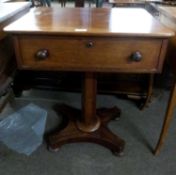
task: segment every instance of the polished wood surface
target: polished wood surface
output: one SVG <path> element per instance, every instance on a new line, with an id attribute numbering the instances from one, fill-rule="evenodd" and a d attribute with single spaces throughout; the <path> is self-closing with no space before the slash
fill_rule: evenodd
<path id="1" fill-rule="evenodd" d="M 107 147 L 113 152 L 121 155 L 123 151 L 125 143 L 122 139 L 115 135 L 108 129 L 107 124 L 109 120 L 119 117 L 120 112 L 118 108 L 114 107 L 110 109 L 105 108 L 96 110 L 96 99 L 97 83 L 96 72 L 103 72 L 153 73 L 161 71 L 167 47 L 168 39 L 175 34 L 172 31 L 163 26 L 157 21 L 146 11 L 142 9 L 90 9 L 86 8 L 64 9 L 59 10 L 52 8 L 36 8 L 20 19 L 5 28 L 5 31 L 13 34 L 17 59 L 19 68 L 24 69 L 46 70 L 51 71 L 55 70 L 70 71 L 79 71 L 83 72 L 83 85 L 82 108 L 82 112 L 65 105 L 57 107 L 58 112 L 65 118 L 70 119 L 64 122 L 64 129 L 61 131 L 57 131 L 49 136 L 49 148 L 56 150 L 64 144 L 73 142 L 84 141 L 97 143 Z"/>
<path id="2" fill-rule="evenodd" d="M 23 69 L 44 70 L 71 70 L 83 71 L 116 72 L 141 72 L 139 73 L 155 72 L 160 71 L 163 60 L 161 57 L 160 52 L 163 43 L 160 39 L 134 38 L 121 38 L 89 37 L 85 38 L 81 37 L 58 37 L 32 36 L 21 36 L 17 41 L 17 45 L 22 46 L 18 58 L 19 67 Z M 46 58 L 37 58 L 37 53 L 47 49 L 48 55 Z M 132 60 L 132 54 L 136 53 L 137 50 L 141 54 L 142 58 L 138 61 Z M 90 47 L 89 44 L 93 44 Z"/>
<path id="3" fill-rule="evenodd" d="M 123 151 L 125 144 L 124 140 L 119 137 L 111 132 L 107 125 L 110 120 L 113 120 L 119 118 L 120 114 L 120 110 L 116 107 L 108 108 L 101 108 L 96 111 L 97 115 L 99 118 L 100 125 L 96 129 L 92 131 L 92 126 L 91 128 L 87 127 L 87 122 L 85 127 L 81 127 L 81 129 L 79 124 L 77 118 L 81 118 L 81 111 L 79 110 L 63 104 L 64 105 L 55 106 L 57 112 L 63 116 L 63 124 L 59 129 L 55 131 L 51 134 L 49 138 L 50 148 L 53 151 L 58 151 L 62 145 L 70 143 L 81 142 L 89 142 L 99 144 L 111 150 L 113 154 L 118 155 L 116 156 L 121 156 L 123 155 Z M 91 130 L 86 130 L 89 129 Z"/>
<path id="4" fill-rule="evenodd" d="M 172 30 L 168 29 L 162 25 L 149 14 L 146 10 L 142 9 L 134 8 L 130 9 L 126 8 L 113 9 L 105 8 L 65 8 L 61 9 L 53 8 L 36 8 L 26 15 L 20 19 L 10 25 L 3 30 L 13 33 L 25 33 L 58 35 L 59 34 L 64 35 L 95 36 L 131 36 L 154 37 L 170 37 L 174 35 L 174 31 L 173 33 Z"/>

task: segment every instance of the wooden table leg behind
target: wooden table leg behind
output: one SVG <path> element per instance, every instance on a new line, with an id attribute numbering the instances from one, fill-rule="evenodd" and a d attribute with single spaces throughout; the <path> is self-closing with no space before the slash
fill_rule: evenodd
<path id="1" fill-rule="evenodd" d="M 53 150 L 57 150 L 64 144 L 76 142 L 90 142 L 99 144 L 104 146 L 111 150 L 114 154 L 121 155 L 123 152 L 125 142 L 120 138 L 114 134 L 108 129 L 107 124 L 110 120 L 114 119 L 120 116 L 120 111 L 117 107 L 96 109 L 96 97 L 97 81 L 94 73 L 85 73 L 82 101 L 82 111 L 79 110 L 64 104 L 57 107 L 57 111 L 62 115 L 64 125 L 61 130 L 59 130 L 49 135 L 49 148 Z"/>
<path id="2" fill-rule="evenodd" d="M 166 113 L 165 116 L 165 117 L 162 129 L 159 140 L 155 149 L 154 153 L 155 155 L 159 154 L 159 153 L 164 142 L 166 138 L 169 127 L 173 116 L 174 110 L 176 106 L 176 80 L 174 80 L 174 83 L 171 91 L 169 100 Z"/>
<path id="3" fill-rule="evenodd" d="M 151 99 L 153 91 L 153 86 L 154 78 L 154 74 L 150 74 L 149 77 L 147 91 L 146 99 L 145 99 L 144 103 L 141 104 L 140 109 L 142 110 L 146 108 L 149 104 L 151 101 Z"/>
<path id="4" fill-rule="evenodd" d="M 84 7 L 85 1 L 83 0 L 76 0 L 75 3 L 75 7 Z"/>

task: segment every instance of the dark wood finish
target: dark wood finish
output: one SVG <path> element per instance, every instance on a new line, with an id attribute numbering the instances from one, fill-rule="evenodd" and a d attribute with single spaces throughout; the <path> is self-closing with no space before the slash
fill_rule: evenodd
<path id="1" fill-rule="evenodd" d="M 143 103 L 140 104 L 140 108 L 142 111 L 145 107 L 149 106 L 148 105 L 151 101 L 151 99 L 153 91 L 153 86 L 154 78 L 154 74 L 150 74 L 148 78 L 149 80 L 148 79 L 148 84 L 147 89 L 146 98 L 144 98 Z"/>
<path id="2" fill-rule="evenodd" d="M 23 36 L 18 39 L 18 45 L 24 46 L 19 50 L 18 64 L 21 69 L 44 70 L 53 70 L 84 71 L 115 72 L 139 72 L 144 73 L 155 72 L 160 71 L 164 60 L 160 56 L 160 51 L 163 44 L 160 39 L 134 38 L 111 38 L 111 39 L 103 37 L 95 38 L 97 37 L 56 37 L 38 36 L 32 35 L 29 37 Z M 36 59 L 36 53 L 42 49 L 47 49 L 49 53 L 47 59 Z M 136 52 L 137 49 L 142 55 L 141 61 L 134 61 L 131 57 L 132 54 Z M 93 45 L 90 48 L 86 45 L 91 41 Z M 104 52 L 101 51 L 103 47 Z"/>
<path id="3" fill-rule="evenodd" d="M 83 87 L 82 112 L 82 116 L 85 116 L 79 121 L 78 119 L 77 123 L 78 129 L 79 129 L 84 132 L 92 132 L 98 129 L 100 125 L 100 120 L 98 116 L 96 114 L 96 99 L 97 87 L 97 83 L 95 75 L 91 72 L 86 72 L 85 75 Z"/>
<path id="4" fill-rule="evenodd" d="M 155 19 L 144 9 L 132 8 L 134 9 L 122 8 L 117 9 L 101 8 L 63 8 L 59 10 L 56 8 L 36 8 L 31 10 L 29 14 L 13 23 L 3 30 L 15 34 L 36 34 L 43 35 L 66 36 L 91 36 L 118 37 L 126 37 L 130 39 L 130 37 L 135 37 L 140 38 L 140 37 L 164 39 L 165 38 L 172 37 L 174 34 L 174 32 L 162 25 Z M 130 21 L 133 21 L 133 25 L 131 25 Z M 131 19 L 127 18 L 131 15 Z M 144 24 L 143 21 L 147 21 Z M 118 17 L 121 16 L 121 18 Z M 138 25 L 143 24 L 144 25 Z"/>
<path id="5" fill-rule="evenodd" d="M 59 105 L 61 106 L 57 106 L 57 109 L 58 113 L 62 114 L 64 121 L 63 123 L 65 124 L 62 128 L 62 130 L 55 131 L 53 135 L 52 133 L 49 138 L 49 148 L 52 150 L 57 150 L 63 145 L 68 143 L 83 142 L 90 142 L 94 143 L 99 144 L 106 147 L 111 150 L 114 154 L 118 155 L 122 155 L 125 143 L 123 140 L 111 132 L 107 127 L 107 123 L 111 120 L 117 118 L 120 114 L 120 110 L 116 107 L 115 107 L 108 109 L 105 108 L 97 110 L 97 116 L 99 117 L 100 121 L 100 125 L 97 130 L 92 131 L 88 131 L 84 132 L 77 127 L 77 121 L 80 120 L 81 116 L 81 111 L 77 110 L 76 109 L 66 105 Z"/>
<path id="6" fill-rule="evenodd" d="M 92 73 L 85 73 L 84 86 L 83 90 L 82 111 L 77 110 L 66 105 L 61 105 L 55 109 L 63 116 L 63 119 L 68 118 L 68 120 L 63 123 L 67 123 L 63 130 L 50 135 L 49 138 L 49 143 L 50 149 L 54 150 L 60 148 L 63 144 L 75 142 L 91 142 L 99 144 L 104 146 L 108 148 L 113 152 L 120 155 L 122 154 L 124 147 L 124 141 L 115 135 L 107 128 L 107 124 L 110 120 L 118 118 L 120 115 L 120 110 L 116 107 L 109 109 L 104 108 L 96 110 L 96 76 Z"/>
<path id="7" fill-rule="evenodd" d="M 84 80 L 82 104 L 82 112 L 64 105 L 56 109 L 66 118 L 70 118 L 62 131 L 55 132 L 49 136 L 49 148 L 56 149 L 66 143 L 82 141 L 87 141 L 97 143 L 107 147 L 112 151 L 118 154 L 122 154 L 124 147 L 124 141 L 109 131 L 107 124 L 109 120 L 118 116 L 119 112 L 118 108 L 96 110 L 96 85 L 97 81 L 95 76 L 97 72 L 144 73 L 155 73 L 161 71 L 164 58 L 166 40 L 175 34 L 172 31 L 162 26 L 149 14 L 145 10 L 139 9 L 89 9 L 85 8 L 65 9 L 60 10 L 52 8 L 39 8 L 32 11 L 27 15 L 4 29 L 13 34 L 15 41 L 15 47 L 19 69 L 40 70 L 46 70 L 51 71 L 55 70 L 72 71 L 82 71 L 85 75 Z M 139 51 L 143 59 L 131 60 L 131 55 Z M 132 20 L 134 25 L 130 24 Z M 148 21 L 145 23 L 142 21 Z"/>
<path id="8" fill-rule="evenodd" d="M 75 0 L 75 7 L 84 7 L 85 1 L 86 0 Z"/>

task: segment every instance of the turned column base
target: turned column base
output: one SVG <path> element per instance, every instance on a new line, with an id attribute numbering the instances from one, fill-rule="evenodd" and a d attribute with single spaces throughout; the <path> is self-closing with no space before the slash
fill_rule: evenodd
<path id="1" fill-rule="evenodd" d="M 66 105 L 60 105 L 57 109 L 59 113 L 63 116 L 63 122 L 64 126 L 62 126 L 62 129 L 55 132 L 49 135 L 48 139 L 49 149 L 52 150 L 59 150 L 59 148 L 63 145 L 68 143 L 83 142 L 89 142 L 99 144 L 111 150 L 114 154 L 118 155 L 122 155 L 124 148 L 125 142 L 120 138 L 114 134 L 108 129 L 107 124 L 110 120 L 115 119 L 120 117 L 120 111 L 117 107 L 109 108 L 111 109 L 106 108 L 102 108 L 97 110 L 97 115 L 100 121 L 99 127 L 94 131 L 90 132 L 85 132 L 80 129 L 79 128 L 77 124 L 79 120 L 80 122 L 81 116 L 81 111 L 77 109 L 70 107 Z"/>

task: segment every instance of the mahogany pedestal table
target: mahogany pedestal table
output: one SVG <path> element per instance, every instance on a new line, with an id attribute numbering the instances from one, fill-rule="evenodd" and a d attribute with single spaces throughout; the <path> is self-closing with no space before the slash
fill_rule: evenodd
<path id="1" fill-rule="evenodd" d="M 5 28 L 5 31 L 12 34 L 14 38 L 14 43 L 18 68 L 26 70 L 65 71 L 78 71 L 84 74 L 82 98 L 82 112 L 66 105 L 61 105 L 58 109 L 62 115 L 64 120 L 66 117 L 68 120 L 62 130 L 57 131 L 49 136 L 49 147 L 55 150 L 59 148 L 64 144 L 74 142 L 93 142 L 104 146 L 108 148 L 113 152 L 119 155 L 123 153 L 125 142 L 107 128 L 107 123 L 112 119 L 119 117 L 120 112 L 118 108 L 114 107 L 110 109 L 104 108 L 96 110 L 96 73 L 101 72 L 108 73 L 154 73 L 161 72 L 168 41 L 168 39 L 175 34 L 169 29 L 163 26 L 157 21 L 144 9 L 133 9 L 123 8 L 111 9 L 103 8 L 99 9 L 93 8 L 65 8 L 61 9 L 53 8 L 38 8 L 32 10 L 26 15 L 20 19 Z"/>

